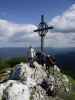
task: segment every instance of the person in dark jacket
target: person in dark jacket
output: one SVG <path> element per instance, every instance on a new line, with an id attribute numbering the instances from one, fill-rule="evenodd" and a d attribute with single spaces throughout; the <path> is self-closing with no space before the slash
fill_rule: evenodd
<path id="1" fill-rule="evenodd" d="M 37 52 L 36 55 L 36 61 L 43 66 L 46 62 L 46 57 L 45 53 L 39 52 Z"/>

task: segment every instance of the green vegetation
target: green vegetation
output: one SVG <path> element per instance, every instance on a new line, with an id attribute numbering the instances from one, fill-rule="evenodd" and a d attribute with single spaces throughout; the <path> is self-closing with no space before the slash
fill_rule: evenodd
<path id="1" fill-rule="evenodd" d="M 70 92 L 70 95 L 65 96 L 64 100 L 75 100 L 75 79 L 70 78 L 72 86 L 71 88 L 72 88 Z"/>
<path id="2" fill-rule="evenodd" d="M 12 68 L 17 64 L 21 63 L 22 62 L 26 62 L 26 58 L 24 57 L 16 57 L 18 58 L 14 58 L 4 59 L 0 59 L 0 71 L 8 68 Z"/>
<path id="3" fill-rule="evenodd" d="M 75 75 L 74 70 L 69 69 L 71 70 L 67 69 L 64 68 L 62 71 L 62 73 L 66 74 L 68 77 L 71 83 L 71 90 L 69 95 L 65 96 L 64 95 L 64 100 L 75 100 Z"/>
<path id="4" fill-rule="evenodd" d="M 69 76 L 71 76 L 74 80 L 75 78 L 75 70 L 70 68 L 71 69 L 67 68 L 66 70 L 66 66 L 61 70 L 62 72 L 63 73 Z"/>

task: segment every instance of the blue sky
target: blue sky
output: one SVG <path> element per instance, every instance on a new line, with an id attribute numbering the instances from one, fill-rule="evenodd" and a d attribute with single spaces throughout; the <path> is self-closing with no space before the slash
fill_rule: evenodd
<path id="1" fill-rule="evenodd" d="M 47 15 L 47 19 L 50 20 L 55 16 L 61 14 L 63 12 L 70 6 L 74 3 L 75 3 L 75 0 L 0 0 L 0 18 L 6 19 L 14 22 L 21 23 L 34 23 L 32 24 L 39 22 L 39 19 L 41 14 L 45 14 L 46 17 Z"/>
<path id="2" fill-rule="evenodd" d="M 27 45 L 39 46 L 40 44 L 40 40 L 38 36 L 32 32 L 32 30 L 38 28 L 35 26 L 39 23 L 40 19 L 40 15 L 43 14 L 45 15 L 45 19 L 48 23 L 50 26 L 51 24 L 56 26 L 54 31 L 49 33 L 50 35 L 50 37 L 48 34 L 46 38 L 45 46 L 58 47 L 67 47 L 65 46 L 72 47 L 70 46 L 74 47 L 75 45 L 75 39 L 71 36 L 70 38 L 70 34 L 66 34 L 66 33 L 70 33 L 74 36 L 73 37 L 75 36 L 74 33 L 75 31 L 73 26 L 74 24 L 74 22 L 72 24 L 72 18 L 74 21 L 74 18 L 73 16 L 75 15 L 74 13 L 70 14 L 72 8 L 73 13 L 75 10 L 75 0 L 0 0 L 0 33 L 0 47 L 16 46 L 29 46 Z M 68 26 L 68 23 L 70 23 L 70 26 Z M 58 23 L 61 22 L 61 25 Z M 68 27 L 72 27 L 71 29 Z M 68 17 L 68 18 L 66 17 L 67 15 Z M 69 39 L 66 38 L 68 37 Z M 73 4 L 73 8 L 72 6 Z M 69 18 L 69 22 L 68 20 Z M 48 35 L 49 37 L 48 39 Z M 66 13 L 67 12 L 69 13 Z"/>

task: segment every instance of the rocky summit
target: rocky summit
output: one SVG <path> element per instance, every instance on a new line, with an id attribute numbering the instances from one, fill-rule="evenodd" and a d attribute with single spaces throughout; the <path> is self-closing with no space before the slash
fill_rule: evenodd
<path id="1" fill-rule="evenodd" d="M 11 71 L 11 73 L 9 75 L 8 79 L 5 81 L 0 83 L 0 100 L 64 100 L 62 95 L 69 94 L 70 89 L 69 84 L 69 80 L 66 75 L 62 74 L 60 69 L 59 69 L 57 65 L 54 65 L 54 74 L 53 72 L 53 68 L 51 67 L 50 66 L 49 70 L 45 70 L 45 65 L 43 66 L 35 61 L 34 60 L 33 65 L 35 67 L 30 67 L 30 64 L 28 63 L 21 63 L 15 66 L 13 71 Z"/>

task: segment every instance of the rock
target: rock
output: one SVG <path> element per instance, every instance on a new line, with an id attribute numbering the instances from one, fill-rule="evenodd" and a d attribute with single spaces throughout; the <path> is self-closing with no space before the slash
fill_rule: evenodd
<path id="1" fill-rule="evenodd" d="M 2 84 L 0 84 L 0 100 L 2 100 L 3 94 L 3 92 L 5 88 L 6 87 Z"/>
<path id="2" fill-rule="evenodd" d="M 69 82 L 69 79 L 68 78 L 65 74 L 61 77 L 63 77 L 64 82 Z"/>
<path id="3" fill-rule="evenodd" d="M 0 83 L 0 100 L 4 99 L 7 100 L 56 100 L 58 99 L 54 97 L 56 94 L 58 89 L 59 93 L 61 91 L 59 90 L 63 90 L 62 88 L 63 88 L 62 86 L 66 86 L 64 87 L 68 93 L 69 90 L 68 85 L 69 80 L 68 80 L 67 76 L 66 76 L 62 74 L 61 74 L 60 70 L 57 69 L 59 69 L 55 64 L 56 68 L 55 66 L 55 71 L 59 72 L 58 73 L 57 75 L 57 73 L 53 74 L 50 74 L 47 76 L 48 73 L 44 70 L 43 66 L 39 64 L 35 61 L 34 63 L 33 61 L 33 66 L 35 66 L 34 68 L 30 67 L 30 64 L 28 63 L 22 63 L 15 66 L 15 68 L 10 75 L 9 79 L 5 82 L 4 81 L 1 85 Z M 61 87 L 61 89 L 59 88 Z"/>
<path id="4" fill-rule="evenodd" d="M 37 86 L 32 89 L 31 98 L 30 100 L 49 100 L 49 98 L 46 94 L 46 92 L 41 86 Z"/>
<path id="5" fill-rule="evenodd" d="M 5 98 L 5 100 L 22 100 L 20 99 L 25 100 L 29 100 L 30 96 L 29 88 L 25 85 L 19 82 L 15 81 L 10 81 L 10 82 L 9 84 L 9 80 L 7 83 L 8 85 L 5 89 L 3 93 L 3 98 Z"/>
<path id="6" fill-rule="evenodd" d="M 67 76 L 65 74 L 61 77 L 63 78 L 63 82 L 65 87 L 65 90 L 68 94 L 70 91 L 70 82 Z"/>
<path id="7" fill-rule="evenodd" d="M 45 70 L 44 71 L 42 67 L 44 66 L 42 66 L 36 62 L 35 62 L 32 64 L 36 67 L 35 68 L 34 74 L 33 72 L 34 77 L 31 77 L 37 82 L 35 83 L 40 84 L 43 80 L 44 79 L 47 77 L 47 74 Z"/>
<path id="8" fill-rule="evenodd" d="M 14 72 L 12 73 L 10 79 L 17 80 L 22 80 L 23 81 L 27 79 L 27 78 L 31 78 L 37 82 L 35 83 L 41 83 L 44 78 L 48 76 L 47 75 L 45 71 L 43 70 L 41 65 L 36 62 L 35 62 L 32 64 L 36 67 L 34 68 L 32 68 L 28 65 L 30 64 L 23 64 L 23 63 L 16 65 Z"/>
<path id="9" fill-rule="evenodd" d="M 26 78 L 30 76 L 32 72 L 32 70 L 28 65 L 26 62 L 25 64 L 23 63 L 16 65 L 14 70 L 11 74 L 10 79 L 17 80 L 26 80 Z"/>
<path id="10" fill-rule="evenodd" d="M 54 65 L 54 70 L 58 72 L 60 72 L 60 70 L 58 66 L 56 65 Z"/>

